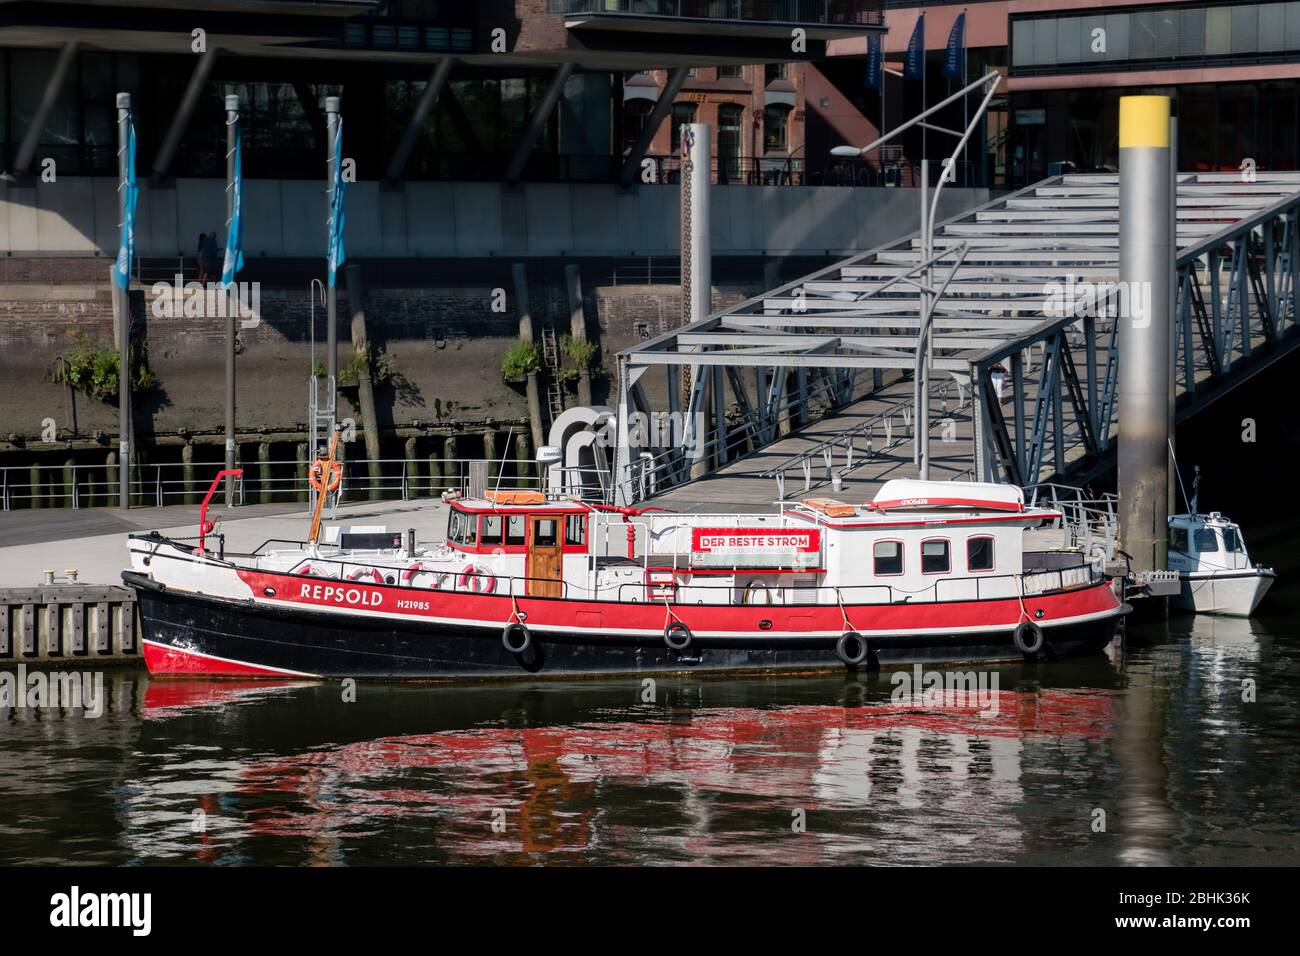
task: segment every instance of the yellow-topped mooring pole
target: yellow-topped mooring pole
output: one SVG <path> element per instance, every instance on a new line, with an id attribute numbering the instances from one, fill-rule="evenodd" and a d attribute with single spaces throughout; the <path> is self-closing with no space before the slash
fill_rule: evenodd
<path id="1" fill-rule="evenodd" d="M 1120 547 L 1131 556 L 1134 571 L 1166 568 L 1167 524 L 1168 443 L 1170 438 L 1169 393 L 1172 373 L 1170 338 L 1173 327 L 1171 275 L 1175 266 L 1173 219 L 1175 207 L 1170 156 L 1170 99 L 1166 95 L 1123 96 L 1120 101 L 1120 138 L 1119 213 L 1120 227 L 1118 327 L 1118 483 L 1120 498 Z"/>

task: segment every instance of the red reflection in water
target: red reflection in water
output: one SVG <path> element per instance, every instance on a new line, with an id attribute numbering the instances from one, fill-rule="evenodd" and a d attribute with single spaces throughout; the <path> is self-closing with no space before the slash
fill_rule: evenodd
<path id="1" fill-rule="evenodd" d="M 665 787 L 764 798 L 816 810 L 819 775 L 843 771 L 854 754 L 836 749 L 857 735 L 880 737 L 903 729 L 936 739 L 1094 739 L 1106 736 L 1114 718 L 1110 695 L 1048 689 L 1037 693 L 993 692 L 996 707 L 935 708 L 883 702 L 859 707 L 700 708 L 675 721 L 664 719 L 664 712 L 646 708 L 646 719 L 527 728 L 490 727 L 375 738 L 252 763 L 242 769 L 238 791 L 246 800 L 247 836 L 304 838 L 311 857 L 328 862 L 347 833 L 373 830 L 374 819 L 437 817 L 440 822 L 438 842 L 468 856 L 532 854 L 591 846 L 601 786 Z M 188 705 L 227 702 L 248 689 L 226 685 L 216 697 L 198 697 Z M 490 830 L 493 812 L 505 810 L 505 833 Z M 293 795 L 292 807 L 271 795 Z M 868 772 L 849 763 L 850 773 Z M 817 857 L 812 842 L 805 849 Z"/>

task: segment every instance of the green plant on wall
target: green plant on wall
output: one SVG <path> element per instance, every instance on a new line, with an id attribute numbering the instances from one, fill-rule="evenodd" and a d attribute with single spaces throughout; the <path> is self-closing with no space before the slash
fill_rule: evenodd
<path id="1" fill-rule="evenodd" d="M 119 391 L 119 356 L 117 350 L 107 343 L 94 339 L 83 329 L 74 333 L 72 346 L 62 353 L 52 373 L 53 381 L 68 385 L 93 399 L 111 404 L 117 400 Z M 149 368 L 147 347 L 144 343 L 134 342 L 130 350 L 130 365 L 129 388 L 132 393 L 145 393 L 156 386 L 157 378 Z"/>
<path id="2" fill-rule="evenodd" d="M 501 364 L 501 374 L 507 382 L 518 381 L 542 370 L 541 349 L 536 345 L 516 339 L 506 351 Z"/>
<path id="3" fill-rule="evenodd" d="M 599 357 L 599 349 L 593 344 L 587 341 L 564 337 L 563 342 L 563 349 L 578 369 L 591 368 L 596 365 Z"/>
<path id="4" fill-rule="evenodd" d="M 393 381 L 396 374 L 393 355 L 385 348 L 376 348 L 373 343 L 367 343 L 365 352 L 355 354 L 338 369 L 338 386 L 343 387 L 356 387 L 368 359 L 372 384 L 377 387 L 389 384 Z"/>

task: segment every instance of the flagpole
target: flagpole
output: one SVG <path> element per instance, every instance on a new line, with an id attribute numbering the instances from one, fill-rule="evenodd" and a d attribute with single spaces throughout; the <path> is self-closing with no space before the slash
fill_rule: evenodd
<path id="1" fill-rule="evenodd" d="M 330 411 L 329 434 L 333 433 L 336 423 L 334 411 L 336 407 L 337 359 L 337 290 L 335 281 L 329 281 L 327 301 L 327 381 L 331 392 L 329 404 Z M 340 97 L 326 97 L 325 108 L 327 123 L 327 201 L 328 215 L 331 219 L 334 214 L 334 195 L 338 173 L 335 168 L 336 162 L 336 145 L 339 133 Z M 330 257 L 332 253 L 331 249 L 327 254 L 327 278 L 331 268 Z"/>
<path id="2" fill-rule="evenodd" d="M 927 81 L 927 63 L 924 25 L 922 27 L 918 53 L 922 82 L 922 108 L 921 112 L 925 112 L 928 106 Z M 922 125 L 922 159 L 927 158 L 927 125 Z M 923 23 L 925 15 L 923 11 L 919 20 Z"/>
<path id="3" fill-rule="evenodd" d="M 129 259 L 128 255 L 125 282 L 114 282 L 114 290 L 118 304 L 119 406 L 119 508 L 126 509 L 130 508 L 130 474 L 132 428 L 130 398 L 130 360 Z M 131 118 L 131 93 L 117 93 L 118 128 L 119 206 L 125 230 L 129 202 L 128 173 Z M 115 272 L 120 264 L 115 263 Z"/>
<path id="4" fill-rule="evenodd" d="M 225 469 L 229 472 L 236 468 L 236 369 L 235 365 L 238 309 L 234 300 L 233 285 L 221 292 L 225 296 L 226 316 L 225 430 Z M 239 240 L 232 233 L 236 181 L 236 165 L 240 116 L 240 99 L 238 95 L 226 95 L 225 100 L 227 137 L 226 239 L 227 257 L 230 253 L 231 243 Z M 225 497 L 227 507 L 233 507 L 235 491 L 234 476 L 228 473 L 225 480 Z"/>

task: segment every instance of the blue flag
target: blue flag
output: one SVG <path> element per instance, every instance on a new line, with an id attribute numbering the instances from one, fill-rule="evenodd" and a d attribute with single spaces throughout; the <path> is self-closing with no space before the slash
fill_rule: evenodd
<path id="1" fill-rule="evenodd" d="M 138 192 L 135 172 L 136 138 L 133 120 L 128 121 L 126 177 L 120 187 L 123 191 L 123 218 L 121 226 L 120 244 L 114 271 L 114 278 L 117 285 L 124 290 L 128 289 L 135 248 L 134 223 Z"/>
<path id="2" fill-rule="evenodd" d="M 333 191 L 329 221 L 328 262 L 328 284 L 332 289 L 335 285 L 337 268 L 345 261 L 344 236 L 345 221 L 344 208 L 344 197 L 346 185 L 343 177 L 342 130 L 343 121 L 341 116 L 337 125 L 334 159 Z"/>
<path id="3" fill-rule="evenodd" d="M 904 78 L 913 80 L 923 79 L 924 75 L 925 51 L 924 26 L 924 12 L 918 18 L 907 47 L 905 59 Z"/>
<path id="4" fill-rule="evenodd" d="M 228 225 L 225 254 L 221 279 L 221 285 L 228 287 L 234 283 L 235 275 L 245 266 L 242 248 L 242 151 L 241 131 L 236 124 L 235 135 L 231 213 L 231 219 Z"/>
<path id="5" fill-rule="evenodd" d="M 882 40 L 880 33 L 871 33 L 867 39 L 867 49 L 865 85 L 867 89 L 878 89 L 882 88 L 883 74 Z"/>
<path id="6" fill-rule="evenodd" d="M 964 33 L 965 11 L 958 16 L 951 29 L 946 48 L 943 70 L 943 76 L 951 78 L 965 80 L 964 43 Z"/>

